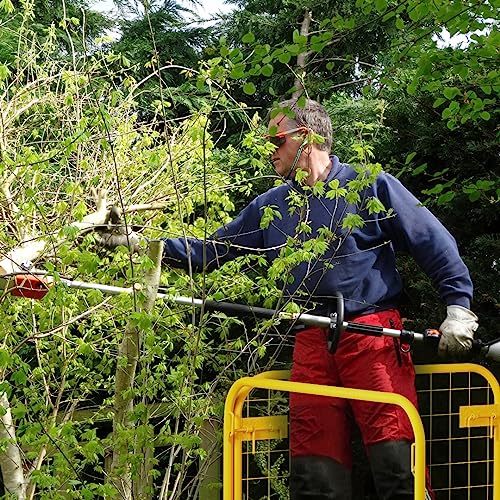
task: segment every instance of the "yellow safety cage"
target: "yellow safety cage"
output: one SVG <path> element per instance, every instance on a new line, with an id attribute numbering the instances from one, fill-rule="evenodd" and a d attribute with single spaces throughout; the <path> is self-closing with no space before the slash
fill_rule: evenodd
<path id="1" fill-rule="evenodd" d="M 240 379 L 233 384 L 226 399 L 223 438 L 223 500 L 270 500 L 287 498 L 288 459 L 288 430 L 287 402 L 289 392 L 297 392 L 400 405 L 408 415 L 415 434 L 415 442 L 412 448 L 412 464 L 415 480 L 415 500 L 425 500 L 425 466 L 429 467 L 431 481 L 437 500 L 500 500 L 500 385 L 491 372 L 482 366 L 469 363 L 457 364 L 437 364 L 416 366 L 420 413 L 405 397 L 390 393 L 290 382 L 288 371 L 274 371 Z"/>

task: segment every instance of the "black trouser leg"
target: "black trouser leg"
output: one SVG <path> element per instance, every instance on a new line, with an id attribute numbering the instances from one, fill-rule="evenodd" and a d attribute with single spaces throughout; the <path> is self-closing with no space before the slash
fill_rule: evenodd
<path id="1" fill-rule="evenodd" d="M 301 456 L 299 457 L 292 457 L 291 462 L 290 487 L 290 500 L 351 500 L 351 473 L 350 469 L 336 461 L 328 457 L 314 456 Z"/>
<path id="2" fill-rule="evenodd" d="M 389 441 L 367 447 L 367 452 L 378 496 L 380 500 L 413 500 L 414 496 L 414 479 L 411 470 L 411 443 L 404 441 Z"/>

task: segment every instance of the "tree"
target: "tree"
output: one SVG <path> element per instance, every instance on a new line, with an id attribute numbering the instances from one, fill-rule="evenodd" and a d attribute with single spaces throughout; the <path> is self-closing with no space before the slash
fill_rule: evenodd
<path id="1" fill-rule="evenodd" d="M 112 22 L 106 16 L 91 9 L 87 1 L 83 0 L 56 0 L 32 1 L 23 2 L 6 0 L 0 5 L 0 38 L 2 42 L 0 49 L 0 64 L 12 65 L 20 50 L 42 50 L 45 44 L 57 40 L 59 51 L 58 58 L 63 58 L 76 52 L 82 55 L 95 49 L 95 39 L 103 34 L 112 26 Z M 22 46 L 35 43 L 35 47 Z"/>
<path id="2" fill-rule="evenodd" d="M 128 65 L 134 65 L 137 80 L 144 79 L 139 105 L 145 117 L 150 117 L 156 113 L 165 113 L 168 117 L 181 116 L 199 109 L 203 104 L 202 94 L 189 84 L 186 74 L 192 68 L 196 68 L 206 46 L 210 44 L 212 35 L 210 29 L 191 25 L 184 17 L 190 10 L 173 1 L 135 4 L 133 18 L 120 21 L 120 39 L 113 44 L 113 50 L 122 55 L 123 61 Z M 157 98 L 163 95 L 164 103 Z M 127 5 L 122 4 L 122 9 L 126 9 Z"/>
<path id="3" fill-rule="evenodd" d="M 104 284 L 125 285 L 135 282 L 152 264 L 145 255 L 132 257 L 125 248 L 111 253 L 102 249 L 94 225 L 107 227 L 111 206 L 120 207 L 126 228 L 143 228 L 149 237 L 190 234 L 203 237 L 228 218 L 235 208 L 226 188 L 240 189 L 230 169 L 242 159 L 231 148 L 225 152 L 227 171 L 218 168 L 219 157 L 208 131 L 209 107 L 180 123 L 140 123 L 135 105 L 142 88 L 125 68 L 121 68 L 119 54 L 98 51 L 85 58 L 60 61 L 58 40 L 45 44 L 44 59 L 28 60 L 20 53 L 12 67 L 20 69 L 3 75 L 0 92 L 1 146 L 0 169 L 2 224 L 0 231 L 4 292 L 1 297 L 0 383 L 2 428 L 0 466 L 3 477 L 12 477 L 9 462 L 22 474 L 20 484 L 4 483 L 20 495 L 59 498 L 65 495 L 116 496 L 120 485 L 104 480 L 110 471 L 105 465 L 107 450 L 121 450 L 121 459 L 130 465 L 131 486 L 153 496 L 153 487 L 160 497 L 195 496 L 204 475 L 191 479 L 192 468 L 202 471 L 208 464 L 200 435 L 206 421 L 220 419 L 226 380 L 223 368 L 229 363 L 238 373 L 230 352 L 241 339 L 228 339 L 232 325 L 239 324 L 237 319 L 221 318 L 215 324 L 204 315 L 159 302 L 151 313 L 140 312 L 133 297 L 105 297 L 99 292 L 70 291 L 57 281 L 61 274 Z M 15 276 L 30 259 L 56 282 L 41 302 L 10 296 Z M 115 355 L 126 327 L 141 330 L 140 361 L 133 384 L 115 391 L 115 373 L 126 359 Z M 206 295 L 209 287 L 227 279 L 228 271 L 208 280 L 171 271 L 163 273 L 162 281 L 173 293 Z M 251 290 L 257 303 L 268 288 L 256 293 L 250 280 L 238 279 L 237 294 Z M 134 410 L 124 415 L 112 399 L 125 396 L 135 401 Z M 115 418 L 115 433 L 109 437 L 104 434 L 107 414 Z M 205 102 L 217 101 L 220 95 L 207 93 Z M 202 208 L 207 200 L 212 204 L 207 211 Z M 262 156 L 270 149 L 261 145 Z M 258 153 L 251 161 L 258 166 Z M 237 266 L 228 273 L 238 275 Z"/>
<path id="4" fill-rule="evenodd" d="M 163 236 L 194 236 L 203 239 L 233 217 L 250 199 L 277 180 L 266 160 L 272 148 L 263 138 L 264 126 L 260 108 L 292 92 L 299 65 L 305 93 L 323 99 L 337 127 L 337 151 L 363 171 L 382 167 L 404 178 L 417 195 L 421 191 L 457 235 L 476 282 L 477 312 L 484 324 L 494 325 L 498 294 L 492 275 L 497 272 L 498 239 L 496 232 L 498 188 L 494 173 L 498 75 L 492 64 L 498 32 L 495 27 L 474 36 L 468 47 L 440 47 L 433 38 L 446 26 L 452 34 L 486 26 L 495 6 L 487 2 L 355 2 L 304 5 L 243 3 L 215 47 L 208 47 L 207 32 L 187 29 L 174 5 L 155 4 L 141 17 L 123 22 L 123 37 L 115 45 L 92 43 L 72 19 L 47 30 L 25 23 L 34 17 L 29 4 L 24 18 L 16 10 L 2 26 L 0 48 L 7 47 L 0 64 L 0 246 L 2 266 L 16 272 L 28 258 L 56 282 L 42 301 L 29 301 L 6 293 L 13 284 L 9 275 L 0 303 L 0 408 L 4 431 L 0 433 L 0 466 L 5 478 L 13 474 L 6 466 L 4 449 L 22 478 L 28 497 L 117 496 L 120 484 L 106 479 L 111 469 L 136 491 L 159 498 L 195 498 L 217 440 L 203 444 L 201 429 L 221 421 L 224 395 L 232 379 L 290 361 L 283 354 L 287 324 L 216 314 L 158 301 L 147 315 L 134 295 L 108 297 L 97 291 L 76 291 L 57 283 L 60 275 L 109 285 L 130 286 L 152 269 L 151 259 L 122 247 L 112 252 L 102 248 L 99 230 L 138 231 L 153 239 Z M 304 246 L 292 240 L 271 267 L 260 255 L 240 258 L 208 274 L 164 269 L 159 285 L 170 294 L 223 299 L 268 307 L 284 307 L 280 291 L 281 279 L 302 259 L 320 258 L 328 241 L 327 233 Z M 429 284 L 403 261 L 411 286 L 411 317 L 435 318 Z M 117 354 L 127 332 L 141 338 L 135 375 L 117 391 L 116 375 L 130 360 Z M 313 14 L 309 30 L 298 31 L 307 7 Z M 262 225 L 282 216 L 270 207 L 263 212 Z M 125 415 L 119 401 L 134 402 Z M 108 467 L 113 452 L 122 458 Z M 122 217 L 111 221 L 111 209 Z M 462 223 L 474 218 L 474 227 Z M 303 65 L 295 60 L 303 52 Z"/>
<path id="5" fill-rule="evenodd" d="M 255 64 L 261 65 L 261 72 L 257 68 L 250 76 L 256 77 L 259 96 L 263 103 L 269 104 L 269 90 L 272 95 L 284 95 L 291 90 L 295 80 L 303 81 L 309 95 L 322 99 L 338 88 L 347 87 L 359 91 L 364 80 L 364 69 L 373 66 L 377 54 L 389 46 L 391 38 L 395 37 L 395 30 L 391 24 L 369 16 L 355 6 L 355 1 L 307 2 L 270 2 L 252 1 L 233 2 L 239 7 L 222 24 L 223 34 L 230 46 L 242 47 L 241 42 L 246 33 L 251 33 L 257 42 L 255 57 Z M 300 32 L 306 19 L 310 19 L 307 32 Z M 262 53 L 262 47 L 268 47 L 274 50 Z M 302 60 L 297 63 L 297 56 Z"/>

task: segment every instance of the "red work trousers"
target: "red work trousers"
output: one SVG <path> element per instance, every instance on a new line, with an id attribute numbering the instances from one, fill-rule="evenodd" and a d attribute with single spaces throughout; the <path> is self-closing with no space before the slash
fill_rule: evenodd
<path id="1" fill-rule="evenodd" d="M 327 330 L 320 328 L 309 328 L 297 334 L 295 342 L 291 381 L 400 393 L 417 406 L 414 369 L 410 354 L 399 349 L 399 342 L 388 336 L 377 337 L 344 332 L 335 353 L 330 355 L 327 348 Z M 393 440 L 414 441 L 413 431 L 406 413 L 399 406 L 294 393 L 290 394 L 290 436 L 292 456 L 320 456 L 331 457 L 348 467 L 352 467 L 351 446 L 351 422 L 353 417 L 360 430 L 365 446 Z M 364 315 L 353 319 L 353 321 L 396 329 L 402 329 L 400 314 L 395 309 Z"/>

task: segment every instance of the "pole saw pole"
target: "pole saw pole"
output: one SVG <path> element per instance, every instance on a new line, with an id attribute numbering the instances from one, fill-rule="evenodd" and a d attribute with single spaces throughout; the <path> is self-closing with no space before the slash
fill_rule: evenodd
<path id="1" fill-rule="evenodd" d="M 235 303 L 190 297 L 179 296 L 158 292 L 157 298 L 183 305 L 218 311 L 236 315 L 241 314 L 250 314 L 257 317 L 270 318 L 329 329 L 328 349 L 331 353 L 335 352 L 342 333 L 347 330 L 352 333 L 376 336 L 387 336 L 397 338 L 404 344 L 411 344 L 415 342 L 422 342 L 436 349 L 442 333 L 435 329 L 428 329 L 423 333 L 406 330 L 389 329 L 380 326 L 344 321 L 343 295 L 338 292 L 336 297 L 337 305 L 336 311 L 328 316 L 322 316 L 305 313 L 293 313 Z M 31 274 L 13 274 L 14 284 L 10 285 L 9 290 L 14 295 L 38 299 L 42 298 L 54 284 L 60 283 L 71 288 L 87 290 L 98 290 L 106 294 L 132 294 L 141 291 L 141 285 L 137 284 L 131 287 L 122 287 L 85 282 L 60 277 L 57 282 L 47 280 L 45 273 L 36 274 L 32 272 Z M 480 339 L 475 339 L 470 352 L 480 354 L 486 358 L 500 363 L 500 338 L 484 344 Z"/>

